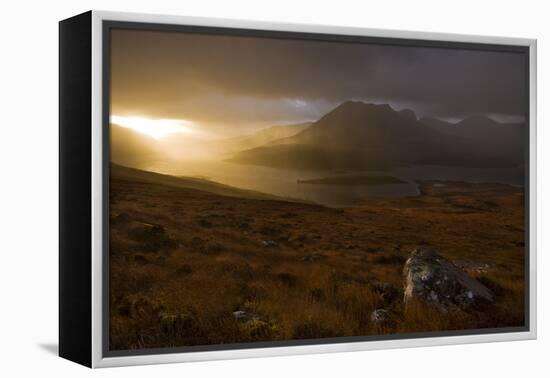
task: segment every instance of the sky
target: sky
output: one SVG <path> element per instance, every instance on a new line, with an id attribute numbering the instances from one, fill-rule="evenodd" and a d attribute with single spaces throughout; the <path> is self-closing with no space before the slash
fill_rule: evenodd
<path id="1" fill-rule="evenodd" d="M 210 135 L 247 132 L 266 126 L 316 120 L 344 101 L 351 100 L 389 104 L 396 110 L 407 108 L 414 110 L 418 116 L 429 116 L 449 120 L 459 120 L 470 115 L 488 115 L 500 121 L 518 121 L 524 117 L 527 90 L 525 72 L 527 62 L 524 55 L 516 53 L 421 47 L 413 47 L 284 39 L 114 29 L 111 35 L 111 114 L 122 119 L 148 119 L 178 121 L 189 131 Z"/>

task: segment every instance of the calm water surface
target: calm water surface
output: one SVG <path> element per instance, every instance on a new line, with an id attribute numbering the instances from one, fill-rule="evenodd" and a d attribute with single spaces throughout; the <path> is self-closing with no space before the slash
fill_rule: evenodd
<path id="1" fill-rule="evenodd" d="M 192 162 L 180 164 L 176 167 L 156 166 L 151 169 L 173 175 L 190 176 L 198 176 L 232 186 L 273 194 L 279 196 L 306 200 L 333 207 L 349 207 L 354 205 L 360 200 L 367 197 L 382 197 L 391 198 L 413 196 L 419 195 L 418 187 L 415 180 L 435 180 L 500 183 L 523 187 L 523 175 L 522 170 L 509 168 L 470 168 L 435 166 L 413 166 L 395 169 L 391 171 L 379 172 L 375 171 L 345 172 L 346 175 L 386 175 L 396 177 L 406 182 L 402 184 L 365 185 L 346 186 L 330 185 L 297 184 L 297 180 L 310 179 L 337 176 L 333 171 L 295 171 L 248 165 L 242 165 L 224 162 Z"/>

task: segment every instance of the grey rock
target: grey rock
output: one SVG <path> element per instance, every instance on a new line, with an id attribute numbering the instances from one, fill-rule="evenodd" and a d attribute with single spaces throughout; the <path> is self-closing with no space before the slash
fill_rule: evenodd
<path id="1" fill-rule="evenodd" d="M 481 263 L 465 260 L 467 261 L 455 261 L 454 264 L 466 272 L 470 272 L 479 274 L 483 274 L 487 273 L 492 270 L 494 270 L 492 266 L 486 263 Z"/>
<path id="2" fill-rule="evenodd" d="M 477 304 L 490 302 L 494 300 L 493 292 L 476 280 L 470 277 L 461 269 L 446 259 L 427 247 L 418 247 L 411 254 L 405 264 L 403 272 L 404 280 L 404 304 L 416 299 L 430 303 L 445 312 L 453 308 L 458 308 L 466 310 Z"/>
<path id="3" fill-rule="evenodd" d="M 241 310 L 237 310 L 232 313 L 235 319 L 238 320 L 244 321 L 255 320 L 260 320 L 260 317 L 256 314 L 249 312 Z"/>
<path id="4" fill-rule="evenodd" d="M 275 241 L 271 240 L 262 240 L 262 245 L 266 247 L 273 247 L 277 246 L 277 243 Z"/>
<path id="5" fill-rule="evenodd" d="M 388 320 L 389 316 L 389 314 L 387 310 L 383 309 L 375 309 L 371 314 L 370 318 L 371 322 L 376 323 L 380 323 Z"/>

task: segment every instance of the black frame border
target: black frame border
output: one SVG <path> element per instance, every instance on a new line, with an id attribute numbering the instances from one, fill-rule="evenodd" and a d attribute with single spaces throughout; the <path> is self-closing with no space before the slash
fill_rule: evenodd
<path id="1" fill-rule="evenodd" d="M 91 93 L 92 81 L 92 11 L 59 21 L 59 211 L 59 356 L 88 367 L 92 367 L 92 271 L 91 267 L 92 249 L 92 176 L 91 171 L 92 141 L 92 97 Z"/>

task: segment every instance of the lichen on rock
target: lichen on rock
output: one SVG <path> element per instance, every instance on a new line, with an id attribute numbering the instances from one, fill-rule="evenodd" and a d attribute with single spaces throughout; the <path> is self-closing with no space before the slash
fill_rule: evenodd
<path id="1" fill-rule="evenodd" d="M 479 282 L 469 276 L 462 270 L 446 259 L 429 248 L 423 246 L 415 249 L 406 261 L 403 272 L 404 280 L 404 299 L 405 305 L 412 300 L 420 300 L 434 305 L 439 309 L 446 312 L 454 308 L 459 308 L 463 310 L 467 310 L 478 304 L 492 302 L 494 297 L 491 291 Z"/>

